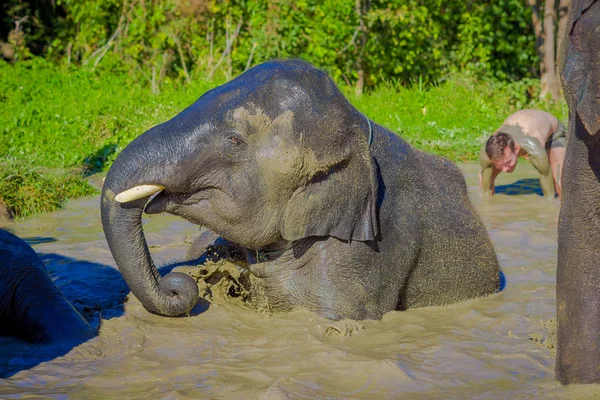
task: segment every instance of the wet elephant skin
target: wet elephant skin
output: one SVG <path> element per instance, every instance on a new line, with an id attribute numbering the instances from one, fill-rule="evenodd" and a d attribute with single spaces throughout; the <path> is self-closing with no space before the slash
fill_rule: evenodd
<path id="1" fill-rule="evenodd" d="M 562 180 L 563 186 L 558 232 L 557 303 L 557 343 L 556 378 L 564 384 L 575 383 L 600 383 L 600 153 L 600 81 L 600 31 L 600 3 L 595 0 L 572 1 L 569 17 L 561 70 L 564 91 L 569 108 L 569 128 L 567 148 Z"/>
<path id="2" fill-rule="evenodd" d="M 390 310 L 447 304 L 493 293 L 499 289 L 499 267 L 490 238 L 468 199 L 464 178 L 456 166 L 445 159 L 418 151 L 397 135 L 367 119 L 350 104 L 326 74 L 301 60 L 267 62 L 251 69 L 230 82 L 208 92 L 174 118 L 145 132 L 123 150 L 109 171 L 102 191 L 101 210 L 103 228 L 112 254 L 129 287 L 149 312 L 172 316 L 186 314 L 197 301 L 197 283 L 186 274 L 160 276 L 150 256 L 141 223 L 142 213 L 168 212 L 210 229 L 229 241 L 252 251 L 261 250 L 269 260 L 249 265 L 257 296 L 270 311 L 304 308 L 331 319 L 377 319 Z M 135 192 L 142 184 L 165 188 L 148 202 L 148 193 L 122 201 L 124 193 Z"/>
<path id="3" fill-rule="evenodd" d="M 53 282 L 48 274 L 44 265 L 35 252 L 25 241 L 7 231 L 0 229 L 0 335 L 11 336 L 33 343 L 81 342 L 95 336 L 95 331 L 65 298 Z"/>

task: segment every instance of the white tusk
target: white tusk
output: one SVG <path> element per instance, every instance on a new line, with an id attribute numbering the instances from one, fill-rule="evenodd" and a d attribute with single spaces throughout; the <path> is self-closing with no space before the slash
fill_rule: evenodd
<path id="1" fill-rule="evenodd" d="M 158 192 L 164 189 L 164 187 L 160 185 L 140 185 L 124 191 L 118 194 L 115 198 L 116 201 L 120 203 L 125 203 L 146 197 Z"/>

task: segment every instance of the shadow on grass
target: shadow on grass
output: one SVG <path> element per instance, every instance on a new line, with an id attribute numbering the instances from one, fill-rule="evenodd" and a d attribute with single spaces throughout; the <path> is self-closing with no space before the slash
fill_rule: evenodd
<path id="1" fill-rule="evenodd" d="M 84 169 L 84 176 L 89 176 L 102 171 L 107 162 L 114 153 L 116 152 L 117 146 L 116 144 L 108 144 L 99 149 L 95 152 L 87 157 L 85 159 L 83 163 Z"/>

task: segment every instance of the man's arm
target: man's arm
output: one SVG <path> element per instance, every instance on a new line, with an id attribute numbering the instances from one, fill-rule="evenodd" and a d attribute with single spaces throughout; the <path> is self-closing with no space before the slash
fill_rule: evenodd
<path id="1" fill-rule="evenodd" d="M 521 145 L 521 146 L 529 155 L 528 159 L 534 167 L 540 173 L 539 178 L 542 191 L 545 197 L 552 199 L 554 199 L 556 195 L 553 175 L 547 153 L 544 147 L 542 147 L 536 139 L 531 138 Z"/>
<path id="2" fill-rule="evenodd" d="M 538 170 L 540 183 L 544 196 L 551 199 L 554 199 L 556 195 L 553 175 L 549 164 L 548 157 L 545 155 L 544 157 L 536 158 L 531 158 L 530 160 L 533 166 Z M 541 159 L 539 158 L 545 158 L 545 160 Z"/>
<path id="3" fill-rule="evenodd" d="M 500 172 L 494 165 L 488 157 L 485 151 L 485 148 L 482 148 L 479 155 L 479 160 L 481 168 L 479 177 L 480 181 L 480 186 L 482 190 L 482 195 L 493 195 L 495 192 L 495 179 Z"/>

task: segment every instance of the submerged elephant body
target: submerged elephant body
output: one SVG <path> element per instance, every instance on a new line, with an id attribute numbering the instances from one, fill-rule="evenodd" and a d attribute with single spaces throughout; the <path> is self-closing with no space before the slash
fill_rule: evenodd
<path id="1" fill-rule="evenodd" d="M 413 307 L 443 305 L 496 292 L 499 286 L 499 272 L 492 246 L 487 237 L 487 233 L 470 206 L 461 172 L 451 163 L 441 158 L 415 150 L 404 141 L 378 125 L 374 125 L 373 141 L 370 151 L 377 167 L 378 193 L 376 200 L 378 233 L 373 241 L 345 240 L 324 236 L 312 236 L 290 243 L 264 248 L 268 261 L 250 265 L 249 269 L 262 280 L 262 293 L 266 293 L 269 304 L 276 304 L 277 309 L 290 309 L 299 305 L 332 319 L 379 319 L 385 312 Z M 440 181 L 438 174 L 443 171 L 445 179 Z"/>
<path id="2" fill-rule="evenodd" d="M 494 293 L 499 287 L 499 268 L 491 241 L 468 199 L 464 178 L 455 165 L 442 158 L 418 151 L 390 131 L 368 120 L 346 100 L 327 75 L 302 61 L 279 61 L 261 64 L 224 85 L 210 91 L 176 117 L 136 138 L 118 157 L 107 176 L 103 189 L 101 210 L 104 230 L 115 260 L 130 288 L 150 312 L 166 315 L 180 315 L 190 310 L 197 300 L 197 284 L 188 276 L 171 274 L 161 278 L 153 265 L 141 227 L 141 213 L 169 212 L 206 227 L 239 246 L 266 254 L 268 260 L 248 265 L 269 308 L 282 311 L 301 306 L 331 319 L 377 319 L 390 310 L 445 304 Z M 148 202 L 149 195 L 160 192 Z"/>
<path id="3" fill-rule="evenodd" d="M 35 252 L 25 241 L 10 233 L 0 229 L 0 335 L 7 336 L 13 336 L 32 343 L 48 343 L 84 341 L 96 335 L 95 331 L 65 298 L 53 282 L 48 274 L 44 265 Z"/>

